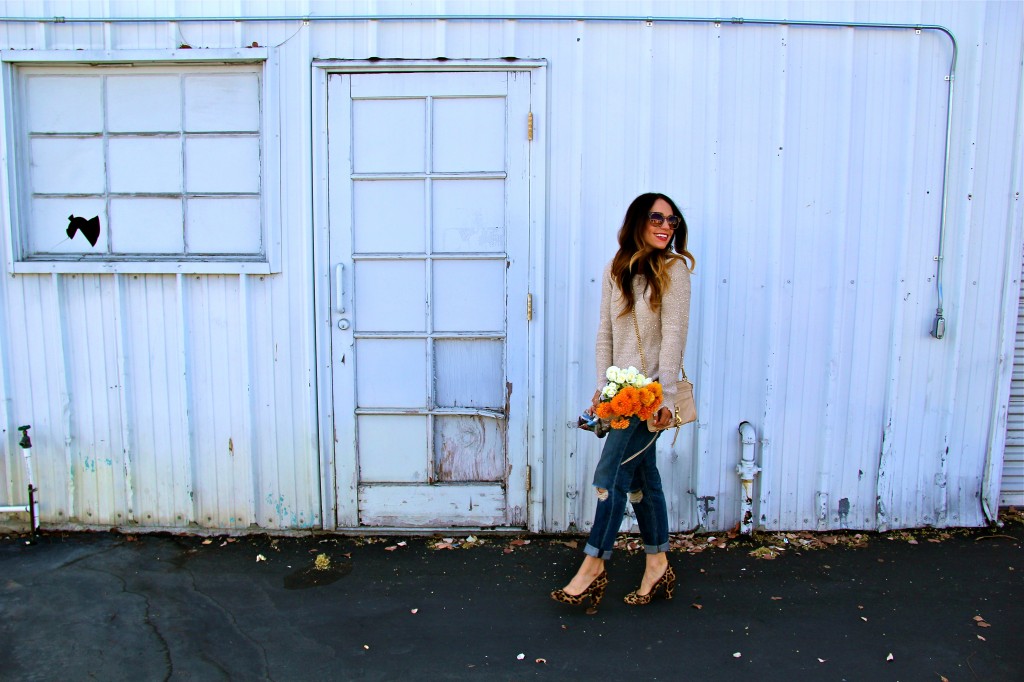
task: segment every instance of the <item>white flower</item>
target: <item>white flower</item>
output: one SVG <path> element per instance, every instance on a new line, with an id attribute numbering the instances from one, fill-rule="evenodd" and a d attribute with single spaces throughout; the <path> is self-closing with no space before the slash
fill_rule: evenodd
<path id="1" fill-rule="evenodd" d="M 601 398 L 605 400 L 609 400 L 617 394 L 619 388 L 616 384 L 610 383 L 601 391 Z"/>
<path id="2" fill-rule="evenodd" d="M 609 367 L 606 371 L 606 379 L 611 382 L 614 382 L 618 372 L 620 371 L 619 368 L 613 365 Z"/>

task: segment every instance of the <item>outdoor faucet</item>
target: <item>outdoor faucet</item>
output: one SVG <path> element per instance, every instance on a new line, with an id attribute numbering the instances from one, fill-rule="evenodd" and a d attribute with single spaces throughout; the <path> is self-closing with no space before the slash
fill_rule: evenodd
<path id="1" fill-rule="evenodd" d="M 22 436 L 19 442 L 20 448 L 27 449 L 33 447 L 29 436 L 28 431 L 31 427 L 30 425 L 25 425 L 23 426 L 19 426 L 18 430 L 22 432 Z"/>

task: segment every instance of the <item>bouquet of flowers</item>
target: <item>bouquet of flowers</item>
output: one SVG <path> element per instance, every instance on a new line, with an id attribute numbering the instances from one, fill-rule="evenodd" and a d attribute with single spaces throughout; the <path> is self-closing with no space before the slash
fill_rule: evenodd
<path id="1" fill-rule="evenodd" d="M 606 370 L 607 385 L 601 390 L 600 401 L 594 412 L 600 419 L 610 421 L 610 426 L 615 429 L 627 428 L 630 417 L 636 416 L 645 421 L 649 419 L 657 413 L 662 403 L 663 391 L 660 383 L 644 376 L 633 366 L 623 369 L 612 365 Z"/>

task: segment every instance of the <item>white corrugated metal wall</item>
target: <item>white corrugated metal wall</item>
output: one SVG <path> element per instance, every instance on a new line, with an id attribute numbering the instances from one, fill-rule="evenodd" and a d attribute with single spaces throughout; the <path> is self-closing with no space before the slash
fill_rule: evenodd
<path id="1" fill-rule="evenodd" d="M 264 276 L 22 275 L 6 278 L 3 358 L 8 414 L 4 466 L 11 496 L 22 488 L 11 424 L 32 422 L 45 523 L 121 524 L 130 516 L 143 525 L 288 528 L 320 525 L 321 440 L 317 435 L 313 284 L 317 268 L 309 195 L 317 191 L 310 176 L 310 59 L 541 58 L 549 61 L 548 111 L 536 113 L 549 139 L 545 287 L 535 304 L 545 326 L 543 414 L 530 417 L 543 445 L 533 454 L 545 516 L 530 523 L 551 530 L 587 525 L 594 506 L 589 481 L 599 442 L 566 427 L 590 394 L 598 274 L 612 251 L 618 219 L 635 193 L 657 188 L 675 197 L 687 215 L 698 263 L 687 364 L 697 383 L 701 422 L 660 448 L 674 527 L 730 528 L 739 519 L 738 423 L 750 420 L 759 436 L 755 514 L 766 528 L 864 528 L 985 523 L 980 500 L 998 489 L 1019 281 L 1020 225 L 1021 8 L 1017 3 L 796 3 L 712 2 L 683 5 L 686 15 L 945 24 L 959 39 L 944 283 L 948 334 L 939 342 L 928 335 L 936 303 L 935 282 L 950 42 L 937 31 L 591 21 L 405 21 L 2 24 L 3 48 L 94 49 L 271 46 L 269 74 L 281 104 L 282 273 Z M 279 2 L 94 2 L 4 2 L 5 14 L 40 16 L 205 16 L 403 12 L 551 12 L 550 2 L 493 3 Z M 679 13 L 679 3 L 567 2 L 556 7 L 568 15 Z"/>
<path id="2" fill-rule="evenodd" d="M 1015 338 L 1011 390 L 1007 413 L 1007 430 L 1004 462 L 1001 481 L 1000 506 L 1024 505 L 1024 290 L 1020 295 Z"/>

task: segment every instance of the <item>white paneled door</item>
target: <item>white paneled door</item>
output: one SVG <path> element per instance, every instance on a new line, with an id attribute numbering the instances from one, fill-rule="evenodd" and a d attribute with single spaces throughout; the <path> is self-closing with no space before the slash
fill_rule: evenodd
<path id="1" fill-rule="evenodd" d="M 530 73 L 501 71 L 332 74 L 328 81 L 328 140 L 334 442 L 338 526 L 434 528 L 525 525 L 527 489 L 526 417 L 528 364 L 527 319 L 529 220 L 529 147 Z"/>

